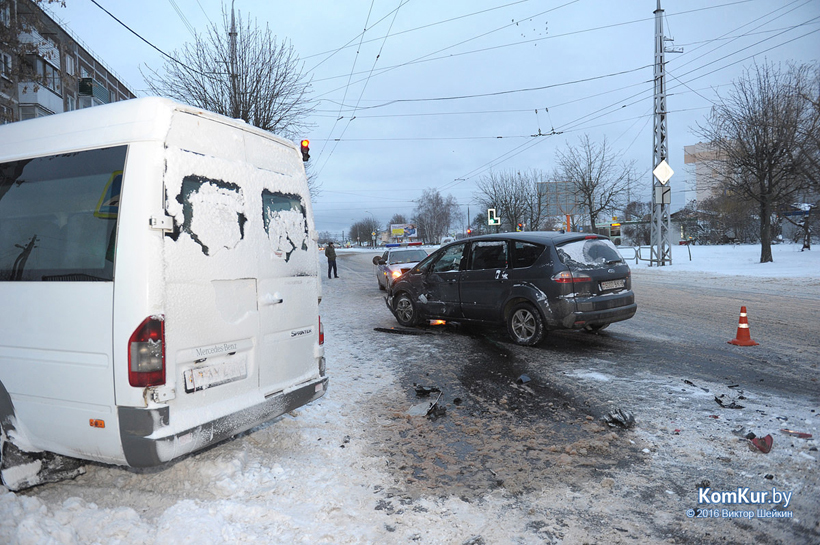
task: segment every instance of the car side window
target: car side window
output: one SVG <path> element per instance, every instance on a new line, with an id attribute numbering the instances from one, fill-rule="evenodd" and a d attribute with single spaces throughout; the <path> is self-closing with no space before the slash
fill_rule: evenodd
<path id="1" fill-rule="evenodd" d="M 446 249 L 432 266 L 432 272 L 446 272 L 459 271 L 461 267 L 461 263 L 465 244 L 457 244 Z"/>
<path id="2" fill-rule="evenodd" d="M 524 268 L 532 266 L 544 251 L 545 246 L 538 244 L 516 241 L 514 245 L 513 264 L 513 268 Z"/>
<path id="3" fill-rule="evenodd" d="M 507 245 L 506 241 L 478 241 L 472 243 L 469 270 L 500 269 L 506 269 L 508 261 L 507 252 Z"/>

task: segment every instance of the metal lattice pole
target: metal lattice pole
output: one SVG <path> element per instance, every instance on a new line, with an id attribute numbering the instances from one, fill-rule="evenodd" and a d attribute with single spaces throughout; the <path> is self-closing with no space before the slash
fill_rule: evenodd
<path id="1" fill-rule="evenodd" d="M 660 0 L 657 0 L 657 8 L 655 12 L 655 56 L 654 79 L 654 120 L 653 157 L 652 170 L 668 158 L 667 127 L 666 116 L 667 112 L 666 101 L 665 66 L 663 22 L 663 13 Z M 650 265 L 663 266 L 671 263 L 671 248 L 669 239 L 670 227 L 670 189 L 667 183 L 661 183 L 653 173 L 652 178 L 653 189 L 652 194 L 651 241 L 651 258 Z"/>

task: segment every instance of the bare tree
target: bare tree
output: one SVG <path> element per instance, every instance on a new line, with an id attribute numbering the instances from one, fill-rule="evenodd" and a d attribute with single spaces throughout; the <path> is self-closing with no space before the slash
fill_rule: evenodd
<path id="1" fill-rule="evenodd" d="M 634 244 L 641 245 L 650 245 L 651 226 L 650 226 L 652 206 L 648 202 L 638 201 L 631 201 L 625 206 L 624 211 L 625 221 L 645 221 L 645 223 L 636 223 L 622 226 L 622 231 L 625 237 Z"/>
<path id="2" fill-rule="evenodd" d="M 619 155 L 610 148 L 605 137 L 600 145 L 591 142 L 588 135 L 584 135 L 577 146 L 568 145 L 565 151 L 558 150 L 556 158 L 558 165 L 554 176 L 557 181 L 566 181 L 574 184 L 581 205 L 589 217 L 591 228 L 595 229 L 598 215 L 604 212 L 615 210 L 620 206 L 622 196 L 627 190 L 633 176 L 634 162 L 620 164 L 617 159 Z"/>
<path id="3" fill-rule="evenodd" d="M 168 97 L 224 115 L 241 119 L 257 127 L 292 139 L 310 127 L 307 119 L 314 109 L 308 98 L 311 84 L 293 47 L 286 41 L 278 41 L 268 26 L 261 30 L 255 20 L 243 20 L 241 12 L 237 18 L 236 54 L 233 62 L 231 52 L 231 15 L 223 4 L 222 25 L 212 24 L 204 34 L 196 34 L 193 43 L 186 44 L 181 51 L 175 51 L 172 56 L 180 62 L 165 60 L 163 74 L 149 67 L 145 78 L 151 91 L 159 95 Z"/>
<path id="4" fill-rule="evenodd" d="M 725 165 L 723 183 L 730 195 L 757 203 L 760 223 L 761 263 L 773 261 L 771 246 L 773 236 L 772 217 L 779 207 L 789 204 L 791 196 L 805 184 L 806 156 L 800 151 L 808 148 L 805 131 L 800 129 L 807 116 L 808 103 L 803 97 L 808 95 L 807 85 L 809 69 L 805 66 L 791 66 L 782 71 L 779 66 L 754 64 L 736 81 L 726 97 L 721 97 L 702 126 L 698 126 L 699 132 L 717 152 L 718 159 Z"/>
<path id="5" fill-rule="evenodd" d="M 446 235 L 459 213 L 458 203 L 452 195 L 448 195 L 445 199 L 436 189 L 429 188 L 424 190 L 421 198 L 416 200 L 417 206 L 414 212 L 413 222 L 416 223 L 420 238 L 425 241 L 434 243 L 439 241 L 442 237 Z"/>
<path id="6" fill-rule="evenodd" d="M 352 225 L 349 230 L 349 237 L 352 241 L 354 240 L 358 243 L 364 242 L 368 245 L 372 245 L 373 233 L 379 234 L 382 226 L 371 215 L 358 221 Z"/>
<path id="7" fill-rule="evenodd" d="M 800 151 L 801 157 L 800 165 L 806 178 L 806 189 L 816 192 L 820 192 L 820 68 L 815 66 L 810 72 L 809 81 L 802 98 L 806 103 L 806 112 L 800 127 L 802 147 Z"/>
<path id="8" fill-rule="evenodd" d="M 388 225 L 400 224 L 404 224 L 408 223 L 406 218 L 403 214 L 397 213 L 392 216 L 393 217 L 389 220 Z"/>
<path id="9" fill-rule="evenodd" d="M 520 222 L 526 230 L 539 230 L 544 228 L 549 221 L 546 215 L 547 208 L 541 191 L 542 183 L 547 181 L 547 176 L 541 171 L 533 169 L 528 171 L 509 171 L 497 173 L 492 172 L 480 179 L 477 183 L 478 190 L 474 196 L 482 208 L 495 209 L 502 222 L 501 227 L 506 230 L 514 230 Z"/>

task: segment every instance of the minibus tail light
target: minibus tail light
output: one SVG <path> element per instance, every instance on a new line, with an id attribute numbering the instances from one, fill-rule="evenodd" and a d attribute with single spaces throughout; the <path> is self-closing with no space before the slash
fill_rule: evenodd
<path id="1" fill-rule="evenodd" d="M 145 319 L 135 330 L 129 339 L 128 358 L 128 373 L 130 386 L 141 387 L 156 386 L 165 384 L 165 345 L 164 316 L 152 316 Z"/>
<path id="2" fill-rule="evenodd" d="M 321 317 L 319 317 L 319 345 L 323 345 L 324 343 L 324 327 L 321 320 Z"/>

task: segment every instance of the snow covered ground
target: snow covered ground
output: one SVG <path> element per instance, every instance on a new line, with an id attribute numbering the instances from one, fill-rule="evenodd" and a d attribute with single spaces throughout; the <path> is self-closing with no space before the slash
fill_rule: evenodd
<path id="1" fill-rule="evenodd" d="M 315 403 L 221 445 L 158 470 L 138 471 L 93 464 L 75 481 L 46 485 L 17 494 L 0 488 L 0 544 L 69 544 L 376 543 L 408 542 L 474 544 L 544 542 L 537 532 L 521 533 L 529 515 L 499 489 L 488 492 L 480 502 L 468 502 L 456 497 L 421 497 L 403 505 L 400 485 L 387 470 L 385 458 L 368 447 L 368 399 L 396 395 L 398 387 L 393 369 L 403 355 L 378 353 L 372 348 L 373 332 L 356 325 L 374 310 L 358 305 L 345 294 L 344 283 L 369 283 L 375 290 L 375 279 L 370 275 L 327 281 L 320 311 L 327 330 L 326 350 L 331 381 L 327 395 Z M 759 246 L 701 246 L 673 248 L 673 267 L 648 268 L 640 274 L 672 275 L 680 272 L 695 271 L 732 277 L 809 278 L 814 285 L 820 277 L 820 249 L 801 253 L 799 244 L 774 246 L 774 263 L 759 264 Z M 386 498 L 394 498 L 389 509 L 398 515 L 387 518 L 381 508 Z M 566 490 L 566 497 L 554 501 L 576 501 L 579 492 Z M 583 375 L 579 379 L 599 381 L 603 375 Z"/>

